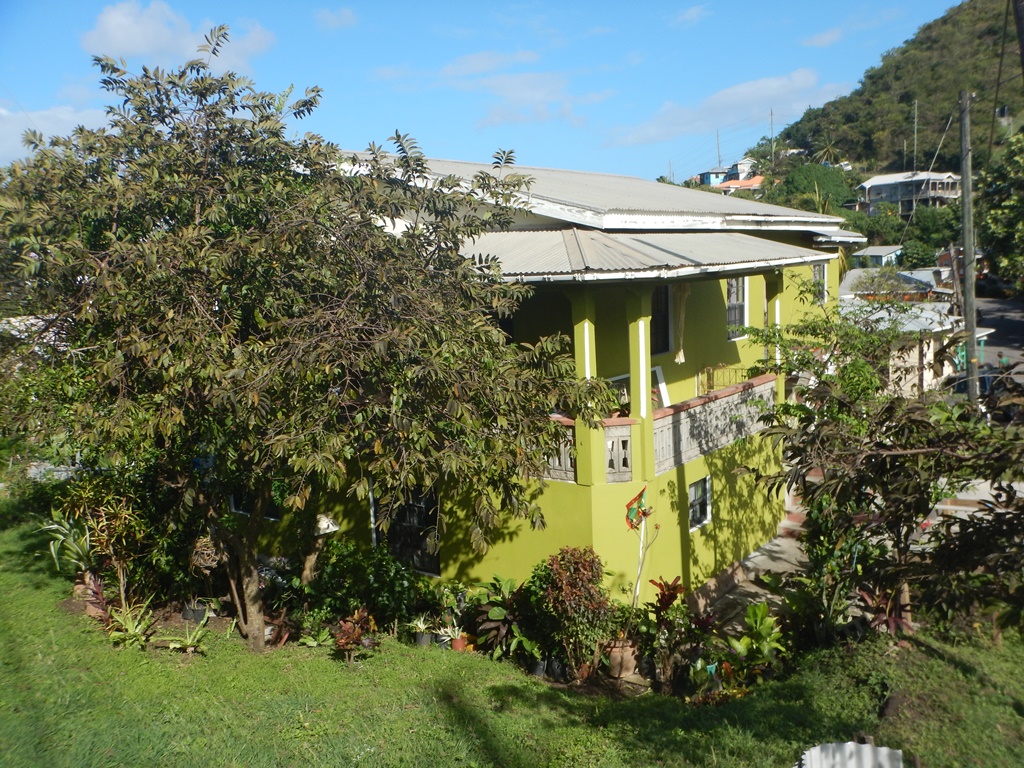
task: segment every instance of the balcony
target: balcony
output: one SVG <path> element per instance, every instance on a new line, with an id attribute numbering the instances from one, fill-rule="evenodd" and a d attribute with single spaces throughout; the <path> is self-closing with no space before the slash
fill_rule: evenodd
<path id="1" fill-rule="evenodd" d="M 656 409 L 653 413 L 655 473 L 660 474 L 761 431 L 763 427 L 759 420 L 766 403 L 773 403 L 775 398 L 775 376 L 770 374 L 722 387 L 702 396 L 674 405 Z M 630 427 L 636 420 L 629 418 L 610 418 L 603 421 L 605 456 L 605 482 L 610 484 L 633 481 L 633 447 Z M 554 415 L 555 420 L 563 425 L 564 437 L 560 451 L 549 459 L 545 475 L 548 480 L 575 483 L 577 479 L 573 448 L 575 433 L 573 420 Z M 730 378 L 731 371 L 723 374 Z"/>
<path id="2" fill-rule="evenodd" d="M 775 398 L 775 375 L 769 374 L 734 384 L 684 402 L 654 411 L 654 449 L 656 474 L 660 474 L 759 432 L 764 427 L 758 420 L 764 409 L 764 403 L 773 403 Z"/>

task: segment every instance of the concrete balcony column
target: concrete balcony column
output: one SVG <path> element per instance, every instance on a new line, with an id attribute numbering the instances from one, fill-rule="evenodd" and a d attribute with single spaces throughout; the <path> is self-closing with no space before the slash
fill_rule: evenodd
<path id="1" fill-rule="evenodd" d="M 653 286 L 637 285 L 627 291 L 625 304 L 627 321 L 629 325 L 630 397 L 631 406 L 630 417 L 638 422 L 632 426 L 632 458 L 634 482 L 653 480 L 655 473 L 653 417 L 650 328 L 651 324 L 651 299 Z"/>
<path id="2" fill-rule="evenodd" d="M 596 329 L 595 325 L 596 311 L 594 296 L 586 286 L 571 293 L 574 351 L 577 377 L 590 380 L 596 376 L 597 362 Z M 576 481 L 578 485 L 589 486 L 606 483 L 606 449 L 603 429 L 590 429 L 578 420 L 575 425 L 576 465 Z"/>

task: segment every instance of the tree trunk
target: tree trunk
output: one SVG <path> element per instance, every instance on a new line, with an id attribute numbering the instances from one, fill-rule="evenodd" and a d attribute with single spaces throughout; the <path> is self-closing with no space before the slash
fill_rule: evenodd
<path id="1" fill-rule="evenodd" d="M 325 544 L 326 536 L 317 536 L 310 551 L 305 557 L 301 577 L 301 584 L 304 586 L 309 584 L 315 576 L 317 560 Z"/>
<path id="2" fill-rule="evenodd" d="M 238 626 L 241 633 L 248 641 L 251 651 L 258 652 L 265 650 L 265 631 L 264 608 L 258 570 L 257 551 L 259 536 L 268 506 L 271 502 L 271 487 L 267 484 L 257 488 L 252 509 L 248 510 L 248 518 L 241 531 L 229 533 L 230 550 L 229 584 L 238 615 Z"/>

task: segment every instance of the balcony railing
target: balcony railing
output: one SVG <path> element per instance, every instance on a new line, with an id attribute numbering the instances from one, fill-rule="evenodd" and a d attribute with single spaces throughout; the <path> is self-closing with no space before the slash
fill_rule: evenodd
<path id="1" fill-rule="evenodd" d="M 606 479 L 607 483 L 622 482 L 628 482 L 632 480 L 632 470 L 631 429 L 629 423 L 619 425 L 608 425 L 604 426 L 606 447 Z"/>
<path id="2" fill-rule="evenodd" d="M 764 427 L 759 421 L 765 403 L 775 402 L 775 376 L 770 374 L 722 388 L 701 397 L 654 411 L 654 437 L 655 473 L 661 473 L 729 445 L 738 440 L 756 433 Z"/>
<path id="3" fill-rule="evenodd" d="M 606 483 L 627 482 L 632 480 L 632 449 L 630 425 L 634 422 L 629 419 L 617 418 L 608 420 L 604 427 L 606 455 L 605 459 Z M 567 482 L 576 482 L 576 462 L 573 452 L 575 436 L 573 421 L 560 416 L 558 420 L 564 425 L 564 437 L 558 453 L 548 459 L 548 464 L 545 474 L 546 479 Z"/>
<path id="4" fill-rule="evenodd" d="M 722 365 L 702 369 L 698 374 L 698 394 L 703 396 L 724 388 L 741 384 L 749 380 L 747 368 L 743 366 L 728 366 Z"/>
<path id="5" fill-rule="evenodd" d="M 545 473 L 547 479 L 569 482 L 576 482 L 576 461 L 573 455 L 574 433 L 574 427 L 570 424 L 563 428 L 564 434 L 560 447 L 559 453 L 548 459 L 548 467 Z"/>

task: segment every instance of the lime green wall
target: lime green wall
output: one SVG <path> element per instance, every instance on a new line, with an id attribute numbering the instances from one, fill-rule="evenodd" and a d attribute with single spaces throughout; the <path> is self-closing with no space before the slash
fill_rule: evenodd
<path id="1" fill-rule="evenodd" d="M 697 586 L 771 538 L 783 513 L 782 502 L 755 485 L 751 476 L 738 476 L 732 471 L 742 463 L 770 471 L 778 465 L 777 451 L 759 437 L 746 439 L 659 475 L 654 474 L 652 409 L 644 420 L 633 410 L 633 481 L 622 483 L 606 483 L 604 430 L 576 429 L 579 484 L 550 481 L 539 499 L 547 524 L 545 530 L 533 530 L 527 521 L 512 521 L 496 536 L 485 555 L 473 551 L 465 514 L 453 508 L 465 505 L 445 499 L 449 525 L 442 535 L 442 576 L 467 582 L 489 580 L 493 575 L 524 580 L 536 564 L 563 546 L 593 546 L 605 563 L 613 596 L 627 601 L 630 595 L 621 591 L 636 580 L 639 539 L 625 524 L 626 504 L 647 484 L 647 501 L 655 509 L 648 523 L 649 549 L 640 582 L 642 601 L 654 598 L 649 579 L 682 577 L 689 586 Z M 559 331 L 572 338 L 580 376 L 589 359 L 592 375 L 606 377 L 629 374 L 636 391 L 637 369 L 645 355 L 640 339 L 650 340 L 650 293 L 655 283 L 541 285 L 516 316 L 513 326 L 515 340 L 528 341 Z M 673 404 L 695 398 L 699 373 L 708 366 L 749 366 L 764 355 L 764 350 L 743 339 L 731 341 L 726 338 L 726 279 L 711 276 L 688 281 L 682 349 L 686 360 L 677 363 L 677 326 L 673 319 L 671 351 L 649 357 L 649 366 L 660 366 Z M 789 322 L 807 308 L 798 299 L 798 275 L 810 281 L 813 269 L 809 266 L 747 276 L 748 324 L 761 327 L 765 320 L 766 299 L 768 322 L 776 321 L 775 296 L 779 297 L 781 323 Z M 712 521 L 692 533 L 688 526 L 688 485 L 709 474 L 712 478 Z M 347 497 L 332 497 L 328 507 L 351 533 L 368 540 L 369 523 L 366 502 Z M 833 260 L 827 268 L 830 297 L 837 295 L 839 265 Z M 580 347 L 587 338 L 591 349 L 589 358 Z"/>

